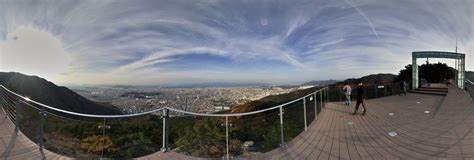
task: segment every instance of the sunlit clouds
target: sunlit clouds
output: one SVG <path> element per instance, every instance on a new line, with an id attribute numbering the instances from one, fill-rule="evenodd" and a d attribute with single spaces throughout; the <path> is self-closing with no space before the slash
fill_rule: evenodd
<path id="1" fill-rule="evenodd" d="M 318 0 L 274 1 L 267 0 L 245 1 L 218 1 L 198 0 L 191 2 L 186 0 L 164 1 L 159 0 L 109 1 L 40 1 L 0 0 L 0 71 L 16 71 L 41 76 L 60 84 L 160 84 L 218 82 L 260 82 L 277 84 L 302 82 L 310 80 L 341 79 L 375 73 L 396 73 L 411 61 L 411 51 L 430 50 L 454 51 L 456 38 L 458 41 L 459 51 L 467 54 L 466 70 L 474 70 L 473 40 L 474 22 L 474 0 L 421 0 L 417 1 L 407 0 Z"/>

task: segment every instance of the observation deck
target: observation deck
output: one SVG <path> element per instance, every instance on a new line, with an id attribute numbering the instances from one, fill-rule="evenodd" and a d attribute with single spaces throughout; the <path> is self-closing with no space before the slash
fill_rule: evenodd
<path id="1" fill-rule="evenodd" d="M 314 120 L 308 122 L 305 129 L 290 141 L 275 149 L 261 153 L 250 154 L 247 158 L 254 159 L 385 159 L 457 159 L 474 158 L 474 103 L 469 93 L 454 86 L 433 86 L 438 87 L 445 87 L 449 90 L 445 96 L 411 93 L 406 96 L 395 94 L 384 97 L 366 100 L 368 110 L 366 115 L 350 115 L 353 111 L 355 103 L 347 106 L 340 102 L 331 102 L 324 106 L 321 112 L 316 114 Z M 3 110 L 0 114 L 0 158 L 11 159 L 69 159 L 44 149 L 42 154 L 37 145 L 20 132 L 15 132 L 15 124 L 5 116 Z M 158 152 L 144 156 L 137 159 L 200 159 L 189 155 L 183 155 L 172 150 L 167 152 Z M 223 158 L 237 158 L 231 156 Z M 308 105 L 305 99 L 304 106 Z"/>

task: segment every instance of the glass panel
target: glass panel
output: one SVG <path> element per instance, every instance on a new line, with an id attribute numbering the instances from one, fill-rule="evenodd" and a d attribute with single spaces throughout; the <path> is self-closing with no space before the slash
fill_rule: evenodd
<path id="1" fill-rule="evenodd" d="M 230 126 L 229 129 L 229 133 L 230 137 L 229 142 L 229 151 L 232 158 L 245 159 L 249 158 L 253 155 L 257 155 L 261 153 L 267 152 L 273 149 L 280 147 L 281 140 L 280 129 L 280 125 L 279 108 L 272 110 L 261 113 L 250 115 L 235 117 L 229 117 Z"/>
<path id="2" fill-rule="evenodd" d="M 225 117 L 206 117 L 190 115 L 172 112 L 170 112 L 170 116 L 168 125 L 170 126 L 170 139 L 171 149 L 179 153 L 196 157 L 211 158 L 224 158 L 226 151 L 226 145 L 225 122 Z"/>
<path id="3" fill-rule="evenodd" d="M 315 118 L 315 99 L 314 94 L 312 95 L 307 97 L 306 100 L 306 110 L 307 124 L 308 126 L 312 123 Z"/>
<path id="4" fill-rule="evenodd" d="M 104 152 L 104 157 L 111 158 L 130 158 L 139 157 L 154 153 L 159 151 L 162 147 L 162 118 L 161 114 L 155 113 L 152 114 L 126 118 L 121 118 L 105 119 L 105 127 L 101 127 L 100 130 L 104 131 L 106 137 L 110 137 L 112 141 L 113 146 L 107 149 L 105 153 Z"/>
<path id="5" fill-rule="evenodd" d="M 16 111 L 15 109 L 13 113 L 12 112 L 12 116 L 19 119 L 19 124 L 21 132 L 25 135 L 32 141 L 38 144 L 40 140 L 39 131 L 40 133 L 40 110 L 35 106 L 24 100 L 20 100 L 20 102 L 19 117 L 15 117 Z M 12 107 L 15 107 L 16 103 L 14 106 L 12 103 Z"/>
<path id="6" fill-rule="evenodd" d="M 474 99 L 474 84 L 473 84 L 468 81 L 465 83 L 465 88 L 470 94 L 473 99 Z"/>
<path id="7" fill-rule="evenodd" d="M 304 131 L 305 126 L 304 125 L 304 115 L 303 100 L 301 100 L 294 103 L 287 105 L 283 107 L 283 122 L 284 138 L 285 142 L 289 142 L 303 131 Z"/>
<path id="8" fill-rule="evenodd" d="M 365 92 L 365 99 L 371 99 L 376 97 L 375 93 L 376 85 L 371 84 L 367 84 L 363 86 L 365 87 L 364 91 L 365 90 L 364 94 Z"/>
<path id="9" fill-rule="evenodd" d="M 316 95 L 316 103 L 318 115 L 320 114 L 321 111 L 322 113 L 322 102 L 324 103 L 323 99 L 321 98 L 322 96 L 321 97 L 322 92 L 317 92 Z"/>
<path id="10" fill-rule="evenodd" d="M 85 159 L 100 158 L 102 155 L 102 151 L 107 152 L 107 150 L 114 146 L 111 142 L 111 138 L 103 135 L 103 131 L 98 127 L 104 123 L 100 119 L 79 117 L 57 113 L 48 112 L 45 117 L 45 121 L 43 137 L 45 144 L 45 148 L 55 153 L 67 156 L 72 158 Z"/>
<path id="11" fill-rule="evenodd" d="M 149 115 L 126 118 L 103 119 L 93 118 L 82 118 L 67 116 L 61 116 L 49 113 L 46 117 L 45 133 L 44 137 L 46 141 L 46 148 L 54 152 L 75 158 L 98 158 L 102 157 L 109 158 L 130 158 L 143 156 L 157 152 L 161 149 L 162 137 L 162 120 L 160 115 Z"/>

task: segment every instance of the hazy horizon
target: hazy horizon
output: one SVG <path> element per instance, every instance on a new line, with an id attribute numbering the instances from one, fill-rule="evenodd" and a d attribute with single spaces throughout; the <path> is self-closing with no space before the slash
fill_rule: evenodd
<path id="1" fill-rule="evenodd" d="M 474 14 L 474 1 L 468 0 L 422 0 L 418 1 L 404 0 L 347 0 L 331 1 L 327 0 L 233 1 L 198 0 L 193 2 L 177 0 L 173 1 L 150 0 L 130 1 L 42 1 L 0 0 L 0 72 L 12 71 L 41 77 L 60 85 L 104 84 L 121 85 L 164 85 L 219 82 L 228 83 L 248 83 L 293 84 L 316 80 L 320 80 L 356 78 L 371 74 L 384 73 L 398 74 L 399 70 L 411 63 L 411 52 L 416 51 L 445 51 L 454 52 L 457 40 L 459 52 L 466 54 L 466 71 L 474 70 Z M 431 62 L 443 62 L 454 67 L 454 60 L 431 59 Z M 419 64 L 425 60 L 419 59 Z"/>

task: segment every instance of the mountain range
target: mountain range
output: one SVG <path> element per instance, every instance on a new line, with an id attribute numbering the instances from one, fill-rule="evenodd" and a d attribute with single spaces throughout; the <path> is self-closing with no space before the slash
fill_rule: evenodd
<path id="1" fill-rule="evenodd" d="M 108 104 L 100 104 L 87 99 L 67 88 L 62 86 L 58 86 L 42 78 L 35 76 L 30 76 L 19 73 L 13 72 L 0 72 L 0 84 L 12 91 L 36 101 L 57 108 L 69 111 L 88 114 L 99 114 L 106 115 L 119 114 L 123 114 L 120 110 L 112 105 Z"/>

